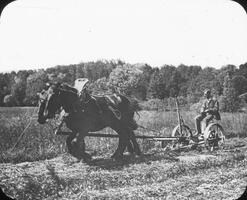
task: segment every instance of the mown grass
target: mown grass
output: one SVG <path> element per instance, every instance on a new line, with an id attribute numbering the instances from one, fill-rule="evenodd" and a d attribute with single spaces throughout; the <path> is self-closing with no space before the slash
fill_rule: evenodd
<path id="1" fill-rule="evenodd" d="M 55 157 L 67 151 L 66 149 L 65 140 L 66 136 L 55 136 L 53 131 L 57 124 L 53 121 L 43 125 L 38 124 L 35 117 L 37 109 L 27 107 L 27 108 L 17 108 L 0 108 L 0 114 L 0 162 L 12 162 L 16 163 L 26 161 L 30 161 L 41 160 Z M 158 135 L 169 136 L 174 128 L 177 124 L 177 117 L 176 112 L 141 111 L 140 116 L 136 115 L 136 119 L 139 124 L 147 128 L 148 129 L 143 129 L 139 128 L 135 133 L 139 135 Z M 247 133 L 247 114 L 241 113 L 229 114 L 231 113 L 223 113 L 221 123 L 225 129 L 227 136 L 231 136 L 246 137 Z M 119 139 L 107 138 L 97 138 L 87 137 L 86 142 L 87 150 L 93 155 L 105 155 L 110 156 L 115 150 Z M 153 148 L 158 146 L 161 144 L 139 139 L 138 141 L 144 153 Z M 194 118 L 197 113 L 189 112 L 181 112 L 182 115 L 186 123 L 192 128 L 194 128 Z M 113 130 L 107 128 L 101 131 L 103 133 L 107 133 L 114 134 Z M 20 141 L 13 150 L 13 147 L 20 138 Z M 26 127 L 29 123 L 32 120 L 29 127 L 25 130 Z M 152 132 L 150 129 L 157 130 Z M 23 137 L 19 136 L 23 133 Z"/>
<path id="2" fill-rule="evenodd" d="M 211 187 L 207 188 L 209 199 L 229 198 L 234 199 L 243 193 L 243 181 L 247 173 L 247 166 L 246 151 L 242 152 L 233 152 L 215 157 L 211 157 L 204 159 L 196 159 L 190 162 L 180 161 L 173 161 L 162 158 L 156 161 L 151 161 L 145 158 L 133 159 L 131 164 L 118 163 L 112 163 L 112 165 L 119 164 L 120 168 L 114 167 L 107 169 L 97 166 L 97 162 L 92 165 L 86 165 L 82 163 L 65 163 L 62 157 L 53 160 L 31 164 L 17 165 L 6 164 L 1 167 L 1 172 L 0 179 L 5 182 L 4 189 L 10 195 L 18 199 L 136 199 L 159 198 L 165 198 L 172 195 L 176 199 L 180 197 L 186 198 L 195 195 L 197 199 L 208 199 L 204 194 L 193 193 L 205 185 L 210 185 Z M 219 188 L 225 196 L 216 196 L 212 198 Z M 230 187 L 229 183 L 237 182 L 240 183 Z M 238 187 L 242 188 L 237 194 Z"/>

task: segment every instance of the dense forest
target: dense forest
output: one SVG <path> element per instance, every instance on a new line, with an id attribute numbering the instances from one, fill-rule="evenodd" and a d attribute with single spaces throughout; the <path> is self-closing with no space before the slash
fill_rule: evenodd
<path id="1" fill-rule="evenodd" d="M 146 64 L 129 64 L 119 60 L 100 60 L 95 62 L 81 63 L 73 65 L 61 65 L 50 68 L 37 70 L 22 70 L 17 72 L 5 73 L 0 73 L 0 106 L 33 106 L 37 105 L 37 92 L 41 91 L 47 82 L 61 82 L 73 85 L 75 79 L 81 77 L 87 77 L 90 81 L 89 89 L 95 94 L 101 94 L 111 92 L 118 92 L 135 98 L 142 102 L 168 102 L 172 97 L 177 96 L 183 104 L 190 105 L 194 104 L 199 101 L 205 88 L 210 88 L 215 96 L 219 99 L 222 111 L 226 111 L 231 112 L 239 110 L 246 103 L 246 99 L 240 98 L 238 96 L 247 92 L 247 63 L 238 66 L 230 65 L 222 66 L 219 70 L 212 67 L 203 68 L 200 66 L 189 66 L 181 64 L 177 67 L 170 65 L 166 65 L 156 68 Z"/>

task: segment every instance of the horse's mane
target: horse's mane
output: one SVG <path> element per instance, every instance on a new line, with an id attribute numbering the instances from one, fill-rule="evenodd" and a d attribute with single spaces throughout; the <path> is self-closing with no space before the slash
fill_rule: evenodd
<path id="1" fill-rule="evenodd" d="M 61 85 L 59 89 L 65 91 L 70 92 L 76 94 L 78 93 L 77 89 L 76 89 L 73 87 L 65 83 L 61 84 Z"/>
<path id="2" fill-rule="evenodd" d="M 67 84 L 61 84 L 59 88 L 59 89 L 61 93 L 59 94 L 62 94 L 63 98 L 65 98 L 67 103 L 65 104 L 69 103 L 67 104 L 73 104 L 76 100 L 78 97 L 77 91 L 76 89 L 72 87 Z"/>

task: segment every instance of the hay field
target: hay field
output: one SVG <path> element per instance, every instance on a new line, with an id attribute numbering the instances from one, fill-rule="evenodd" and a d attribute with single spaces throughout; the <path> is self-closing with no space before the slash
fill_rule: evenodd
<path id="1" fill-rule="evenodd" d="M 117 146 L 117 139 L 107 138 L 86 138 L 87 151 L 93 155 L 93 160 L 89 163 L 78 162 L 66 153 L 65 136 L 56 136 L 52 133 L 55 126 L 54 120 L 46 125 L 39 125 L 34 118 L 16 148 L 11 149 L 29 122 L 30 118 L 34 113 L 34 108 L 0 108 L 0 148 L 1 152 L 0 159 L 0 185 L 6 193 L 18 199 L 189 199 L 236 199 L 243 193 L 247 184 L 247 115 L 242 113 L 231 114 L 227 113 L 222 114 L 222 124 L 226 131 L 228 136 L 224 150 L 210 153 L 204 150 L 200 151 L 166 151 L 160 148 L 160 144 L 143 140 L 138 140 L 144 155 L 139 158 L 126 155 L 122 161 L 115 161 L 109 158 Z M 135 134 L 156 135 L 169 135 L 176 124 L 176 112 L 163 112 L 141 111 L 140 118 L 136 116 L 138 124 L 159 131 L 159 133 L 140 129 Z M 184 112 L 182 115 L 186 123 L 193 128 L 193 119 L 196 114 L 191 112 Z M 104 129 L 102 133 L 111 133 L 111 129 Z"/>

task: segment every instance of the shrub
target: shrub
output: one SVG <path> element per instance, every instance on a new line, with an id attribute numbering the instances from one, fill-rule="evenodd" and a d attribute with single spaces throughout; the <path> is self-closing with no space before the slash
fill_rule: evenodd
<path id="1" fill-rule="evenodd" d="M 166 98 L 162 99 L 151 99 L 147 101 L 142 102 L 141 105 L 142 109 L 145 110 L 165 111 L 169 111 L 171 110 L 175 111 L 176 109 L 176 102 L 174 98 Z M 187 100 L 186 97 L 178 97 L 179 107 L 179 108 L 184 110 L 188 110 L 189 105 Z"/>

